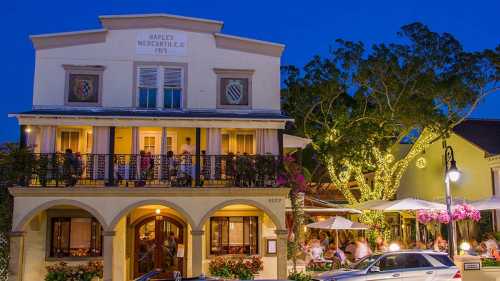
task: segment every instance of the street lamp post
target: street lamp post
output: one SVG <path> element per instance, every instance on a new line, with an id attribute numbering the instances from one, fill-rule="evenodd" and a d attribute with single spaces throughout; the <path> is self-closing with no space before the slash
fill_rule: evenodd
<path id="1" fill-rule="evenodd" d="M 445 163 L 445 181 L 446 203 L 448 215 L 450 216 L 450 222 L 448 225 L 448 248 L 450 257 L 453 258 L 456 254 L 456 250 L 454 230 L 454 223 L 452 219 L 452 201 L 450 187 L 450 181 L 454 182 L 458 181 L 460 177 L 460 173 L 456 166 L 456 162 L 454 158 L 454 152 L 451 146 L 445 146 L 445 153 L 444 157 Z"/>

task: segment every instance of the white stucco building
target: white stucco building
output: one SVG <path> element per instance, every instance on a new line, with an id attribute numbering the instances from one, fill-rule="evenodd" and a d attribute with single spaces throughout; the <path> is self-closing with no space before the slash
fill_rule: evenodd
<path id="1" fill-rule="evenodd" d="M 31 147 L 34 153 L 33 173 L 23 186 L 9 189 L 14 197 L 13 231 L 11 238 L 10 280 L 41 280 L 45 273 L 45 266 L 61 261 L 75 264 L 97 259 L 104 262 L 104 281 L 132 280 L 156 268 L 162 268 L 166 277 L 175 270 L 188 277 L 208 272 L 208 262 L 217 255 L 262 255 L 265 267 L 259 278 L 286 278 L 286 247 L 285 206 L 288 190 L 274 184 L 283 148 L 282 128 L 289 119 L 280 112 L 280 59 L 284 45 L 222 34 L 223 22 L 161 14 L 148 15 L 100 16 L 101 29 L 31 36 L 36 54 L 32 110 L 11 115 L 17 118 L 21 127 L 21 144 Z"/>

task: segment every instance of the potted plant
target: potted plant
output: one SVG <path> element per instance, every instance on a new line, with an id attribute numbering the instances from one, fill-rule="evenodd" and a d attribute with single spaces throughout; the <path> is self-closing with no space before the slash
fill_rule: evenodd
<path id="1" fill-rule="evenodd" d="M 65 281 L 69 280 L 74 281 L 97 281 L 102 279 L 103 273 L 103 266 L 102 262 L 96 261 L 90 261 L 87 265 L 83 265 L 69 266 L 65 262 L 61 262 L 57 264 L 46 267 L 47 273 L 44 280 L 47 281 Z"/>
<path id="2" fill-rule="evenodd" d="M 263 264 L 262 260 L 260 256 L 253 256 L 246 259 L 241 257 L 237 258 L 229 257 L 217 257 L 209 263 L 209 269 L 210 275 L 216 278 L 223 280 L 253 280 L 258 273 L 263 270 Z"/>

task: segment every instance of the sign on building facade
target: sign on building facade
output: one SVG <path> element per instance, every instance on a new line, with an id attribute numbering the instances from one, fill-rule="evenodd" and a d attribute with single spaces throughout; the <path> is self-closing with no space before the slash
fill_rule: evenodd
<path id="1" fill-rule="evenodd" d="M 173 31 L 145 31 L 137 33 L 136 48 L 136 53 L 139 54 L 153 55 L 168 56 L 185 56 L 187 53 L 187 34 L 183 32 Z"/>

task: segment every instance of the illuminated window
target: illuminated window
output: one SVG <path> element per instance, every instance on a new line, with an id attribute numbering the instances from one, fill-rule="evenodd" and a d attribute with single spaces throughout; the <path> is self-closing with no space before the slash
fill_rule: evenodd
<path id="1" fill-rule="evenodd" d="M 212 217 L 210 220 L 210 253 L 213 255 L 229 255 L 236 254 L 253 255 L 258 254 L 258 217 L 246 217 Z"/>
<path id="2" fill-rule="evenodd" d="M 70 149 L 74 152 L 79 152 L 79 132 L 73 131 L 64 131 L 62 132 L 61 133 L 61 150 L 63 153 L 66 149 Z"/>
<path id="3" fill-rule="evenodd" d="M 85 257 L 102 256 L 102 228 L 98 221 L 94 218 L 60 217 L 51 219 L 51 238 L 50 257 Z"/>

